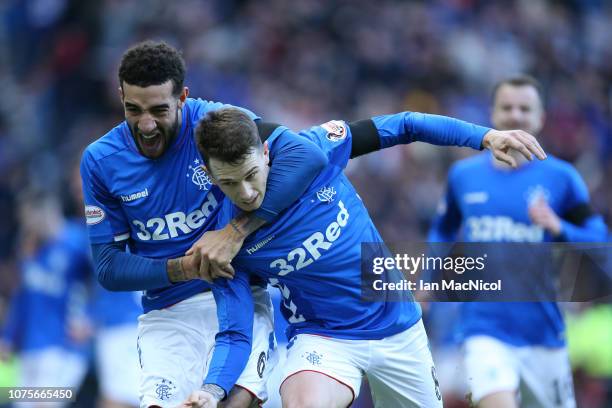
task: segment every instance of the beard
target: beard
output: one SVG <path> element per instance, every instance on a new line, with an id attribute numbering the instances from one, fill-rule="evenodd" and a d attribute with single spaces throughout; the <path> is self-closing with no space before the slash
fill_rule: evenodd
<path id="1" fill-rule="evenodd" d="M 139 130 L 137 124 L 131 127 L 132 133 L 140 154 L 150 159 L 156 159 L 162 156 L 167 150 L 177 135 L 178 131 L 180 110 L 177 108 L 175 120 L 170 126 L 164 127 L 157 127 L 150 135 L 146 136 Z"/>

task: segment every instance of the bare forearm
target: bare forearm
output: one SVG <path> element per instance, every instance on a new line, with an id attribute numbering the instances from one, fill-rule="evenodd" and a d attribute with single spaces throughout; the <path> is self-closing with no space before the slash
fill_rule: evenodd
<path id="1" fill-rule="evenodd" d="M 231 227 L 233 234 L 237 240 L 242 240 L 262 226 L 266 224 L 266 221 L 254 215 L 254 213 L 242 213 L 234 218 L 229 222 L 229 226 Z"/>
<path id="2" fill-rule="evenodd" d="M 181 258 L 169 259 L 167 261 L 167 272 L 169 281 L 173 283 L 189 280 L 185 272 L 182 267 L 181 261 L 182 257 Z"/>

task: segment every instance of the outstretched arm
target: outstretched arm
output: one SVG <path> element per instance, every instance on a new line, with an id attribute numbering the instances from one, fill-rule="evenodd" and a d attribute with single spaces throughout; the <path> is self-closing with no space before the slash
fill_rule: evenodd
<path id="1" fill-rule="evenodd" d="M 438 145 L 459 146 L 471 147 L 479 150 L 485 148 L 490 149 L 496 158 L 514 167 L 517 165 L 515 159 L 508 153 L 512 150 L 518 151 L 530 161 L 534 155 L 541 160 L 547 157 L 535 138 L 522 130 L 500 131 L 480 126 L 449 117 L 415 112 L 403 112 L 397 114 L 378 116 L 370 119 L 353 122 L 349 124 L 353 138 L 352 158 L 378 150 L 400 144 L 406 144 L 417 141 Z"/>

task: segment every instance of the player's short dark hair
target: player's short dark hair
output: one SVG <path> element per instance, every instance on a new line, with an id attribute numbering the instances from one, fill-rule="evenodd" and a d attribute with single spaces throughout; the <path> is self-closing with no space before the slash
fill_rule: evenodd
<path id="1" fill-rule="evenodd" d="M 262 147 L 256 124 L 247 113 L 237 108 L 230 107 L 208 112 L 201 120 L 196 127 L 195 134 L 196 145 L 208 166 L 210 157 L 226 163 L 237 164 L 242 163 L 250 153 Z"/>
<path id="2" fill-rule="evenodd" d="M 128 84 L 143 87 L 155 85 L 160 85 L 172 79 L 173 84 L 173 95 L 179 95 L 183 88 L 185 73 L 185 64 L 180 52 L 176 49 L 164 42 L 146 41 L 135 45 L 128 49 L 124 54 L 121 60 L 118 73 L 121 88 L 124 82 Z"/>
<path id="3" fill-rule="evenodd" d="M 517 87 L 526 86 L 530 86 L 534 88 L 537 93 L 541 103 L 544 104 L 544 100 L 543 89 L 539 81 L 533 77 L 529 75 L 524 74 L 520 74 L 506 78 L 496 83 L 493 89 L 492 94 L 492 103 L 494 103 L 498 91 L 500 87 L 504 85 L 508 85 Z"/>

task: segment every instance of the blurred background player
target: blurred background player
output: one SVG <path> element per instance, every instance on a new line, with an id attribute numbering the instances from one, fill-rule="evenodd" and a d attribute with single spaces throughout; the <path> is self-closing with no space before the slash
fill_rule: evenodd
<path id="1" fill-rule="evenodd" d="M 138 317 L 141 313 L 140 292 L 111 292 L 102 287 L 95 275 L 92 264 L 89 286 L 89 313 L 93 330 L 93 337 L 94 363 L 98 388 L 98 408 L 126 408 L 138 406 L 138 386 L 139 374 L 138 355 L 136 346 Z M 83 197 L 78 162 L 67 177 L 71 194 L 67 198 L 67 211 L 72 215 L 72 219 L 75 225 L 81 227 L 80 236 L 81 242 L 89 248 L 89 243 L 83 211 Z M 91 394 L 91 389 L 83 391 Z"/>
<path id="2" fill-rule="evenodd" d="M 592 212 L 587 188 L 578 173 L 570 164 L 553 157 L 541 162 L 526 162 L 517 156 L 520 166 L 514 170 L 485 153 L 456 163 L 450 170 L 446 195 L 429 235 L 429 242 L 450 242 L 454 241 L 477 242 L 550 242 L 604 242 L 607 238 L 607 229 L 600 216 Z M 557 304 L 552 302 L 510 303 L 474 303 L 463 303 L 460 323 L 465 349 L 464 363 L 473 401 L 482 408 L 575 406 L 571 370 L 566 349 L 565 333 L 562 315 Z M 535 79 L 527 76 L 517 76 L 500 81 L 494 88 L 491 115 L 492 124 L 499 129 L 522 129 L 537 136 L 543 127 L 545 116 L 540 88 Z M 534 231 L 534 234 L 515 234 L 516 229 Z"/>
<path id="3" fill-rule="evenodd" d="M 60 201 L 54 194 L 37 189 L 28 191 L 19 196 L 20 270 L 20 283 L 12 298 L 7 318 L 4 325 L 0 342 L 0 353 L 6 357 L 8 353 L 16 353 L 19 359 L 20 373 L 19 386 L 32 387 L 72 387 L 75 396 L 87 371 L 89 360 L 91 329 L 87 316 L 87 285 L 92 273 L 89 258 L 87 241 L 82 239 L 82 231 L 80 225 L 64 218 Z M 46 404 L 29 403 L 29 406 L 67 406 L 66 402 Z"/>

